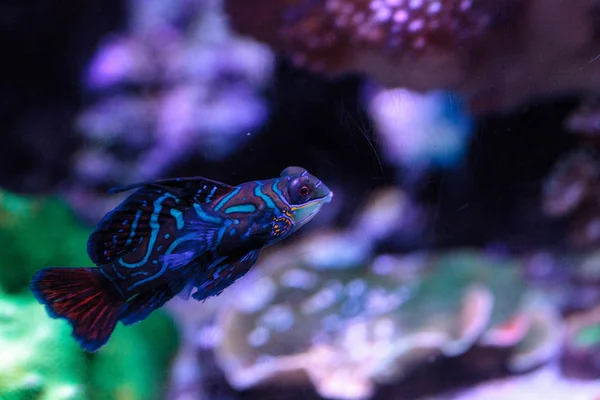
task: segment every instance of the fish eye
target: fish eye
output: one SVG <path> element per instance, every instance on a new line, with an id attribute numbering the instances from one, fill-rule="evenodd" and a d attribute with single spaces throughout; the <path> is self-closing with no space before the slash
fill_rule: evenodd
<path id="1" fill-rule="evenodd" d="M 307 197 L 311 192 L 310 188 L 306 185 L 302 185 L 297 191 L 298 194 L 302 197 Z"/>
<path id="2" fill-rule="evenodd" d="M 288 196 L 292 203 L 297 204 L 301 204 L 309 200 L 311 195 L 313 191 L 313 186 L 310 180 L 306 177 L 299 177 L 291 181 L 288 190 Z"/>

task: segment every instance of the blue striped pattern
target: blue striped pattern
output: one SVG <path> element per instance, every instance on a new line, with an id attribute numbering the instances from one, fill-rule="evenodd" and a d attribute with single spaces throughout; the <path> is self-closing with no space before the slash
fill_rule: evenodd
<path id="1" fill-rule="evenodd" d="M 214 211 L 218 211 L 232 198 L 241 190 L 241 187 L 238 187 L 226 196 L 215 206 Z"/>
<path id="2" fill-rule="evenodd" d="M 176 219 L 177 229 L 180 230 L 183 228 L 184 224 L 183 215 L 181 211 L 174 208 L 170 210 L 170 212 L 172 216 Z"/>
<path id="3" fill-rule="evenodd" d="M 256 206 L 252 204 L 243 204 L 241 205 L 237 205 L 229 207 L 223 211 L 227 214 L 236 213 L 252 213 L 256 211 Z"/>
<path id="4" fill-rule="evenodd" d="M 259 181 L 254 182 L 257 184 L 256 189 L 255 187 L 254 193 L 255 195 L 263 200 L 269 209 L 275 209 L 276 207 L 275 203 L 273 201 L 269 196 L 265 195 L 262 191 L 262 187 L 263 183 Z"/>
<path id="5" fill-rule="evenodd" d="M 202 206 L 196 203 L 193 206 L 196 212 L 196 213 L 200 219 L 206 222 L 208 222 L 218 224 L 222 222 L 222 219 L 218 217 L 213 216 L 209 214 L 204 210 Z"/>
<path id="6" fill-rule="evenodd" d="M 149 258 L 152 253 L 160 227 L 158 220 L 159 215 L 162 209 L 162 202 L 168 198 L 178 199 L 174 195 L 167 193 L 160 197 L 155 200 L 153 206 L 154 206 L 153 211 L 149 224 L 152 230 L 147 249 L 146 253 L 142 260 L 137 263 L 128 263 L 124 261 L 122 257 L 119 260 L 119 264 L 126 268 L 137 268 L 147 263 Z M 153 277 L 146 279 L 148 280 Z"/>
<path id="7" fill-rule="evenodd" d="M 131 227 L 130 234 L 126 242 L 126 246 L 130 245 L 135 235 L 135 231 L 139 222 L 139 220 L 142 214 L 143 210 L 139 209 L 137 212 Z M 124 220 L 125 224 L 128 222 Z"/>
<path id="8" fill-rule="evenodd" d="M 289 207 L 290 205 L 287 200 L 286 198 L 280 190 L 278 186 L 278 185 L 280 181 L 279 179 L 275 179 L 275 181 L 272 186 L 272 190 L 279 198 L 283 203 Z"/>

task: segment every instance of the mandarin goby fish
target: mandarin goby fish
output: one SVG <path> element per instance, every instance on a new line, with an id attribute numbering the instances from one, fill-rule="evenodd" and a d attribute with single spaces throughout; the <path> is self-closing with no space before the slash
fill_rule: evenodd
<path id="1" fill-rule="evenodd" d="M 331 200 L 334 193 L 324 184 L 301 167 L 287 167 L 278 178 L 248 182 L 233 186 L 200 177 L 168 179 L 141 183 L 110 190 L 114 193 L 138 189 L 102 219 L 88 240 L 88 255 L 97 267 L 87 268 L 50 267 L 37 271 L 29 287 L 51 317 L 68 319 L 73 328 L 73 335 L 86 351 L 95 351 L 106 343 L 119 320 L 126 326 L 141 321 L 176 295 L 201 301 L 217 295 L 249 271 L 257 260 L 262 249 L 290 235 L 316 215 L 323 204 Z"/>

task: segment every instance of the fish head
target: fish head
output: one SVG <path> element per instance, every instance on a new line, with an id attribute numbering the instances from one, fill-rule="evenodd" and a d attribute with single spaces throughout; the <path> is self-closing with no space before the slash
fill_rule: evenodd
<path id="1" fill-rule="evenodd" d="M 318 213 L 323 204 L 330 202 L 333 196 L 333 192 L 319 179 L 308 173 L 308 171 L 300 167 L 292 166 L 283 170 L 280 177 L 287 180 L 287 189 L 284 194 L 289 205 L 296 229 L 308 222 Z"/>

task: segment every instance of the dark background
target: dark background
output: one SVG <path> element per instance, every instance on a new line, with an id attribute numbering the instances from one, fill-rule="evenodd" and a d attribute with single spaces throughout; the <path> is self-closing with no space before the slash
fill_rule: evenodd
<path id="1" fill-rule="evenodd" d="M 82 74 L 102 37 L 123 29 L 126 18 L 124 3 L 114 0 L 64 1 L 60 2 L 4 0 L 0 5 L 0 120 L 2 143 L 0 147 L 0 187 L 23 193 L 48 194 L 63 185 L 74 184 L 70 172 L 71 155 L 83 144 L 74 128 L 73 119 L 92 99 L 82 85 Z M 574 146 L 574 138 L 564 131 L 563 122 L 577 104 L 576 98 L 523 106 L 509 114 L 482 117 L 478 119 L 464 168 L 457 171 L 431 171 L 411 194 L 435 209 L 435 218 L 420 246 L 437 246 L 480 245 L 501 242 L 522 249 L 532 246 L 559 246 L 563 231 L 562 221 L 552 221 L 541 215 L 538 196 L 543 178 L 560 155 Z M 271 118 L 260 134 L 243 149 L 244 155 L 235 154 L 219 162 L 208 162 L 198 158 L 185 161 L 165 174 L 169 176 L 186 175 L 202 175 L 232 183 L 270 176 L 289 165 L 301 165 L 345 193 L 334 220 L 339 226 L 347 223 L 355 209 L 364 202 L 374 188 L 399 182 L 403 179 L 380 155 L 368 115 L 361 105 L 361 77 L 353 76 L 331 81 L 294 68 L 279 58 L 276 70 L 275 85 L 265 93 L 271 104 Z"/>

